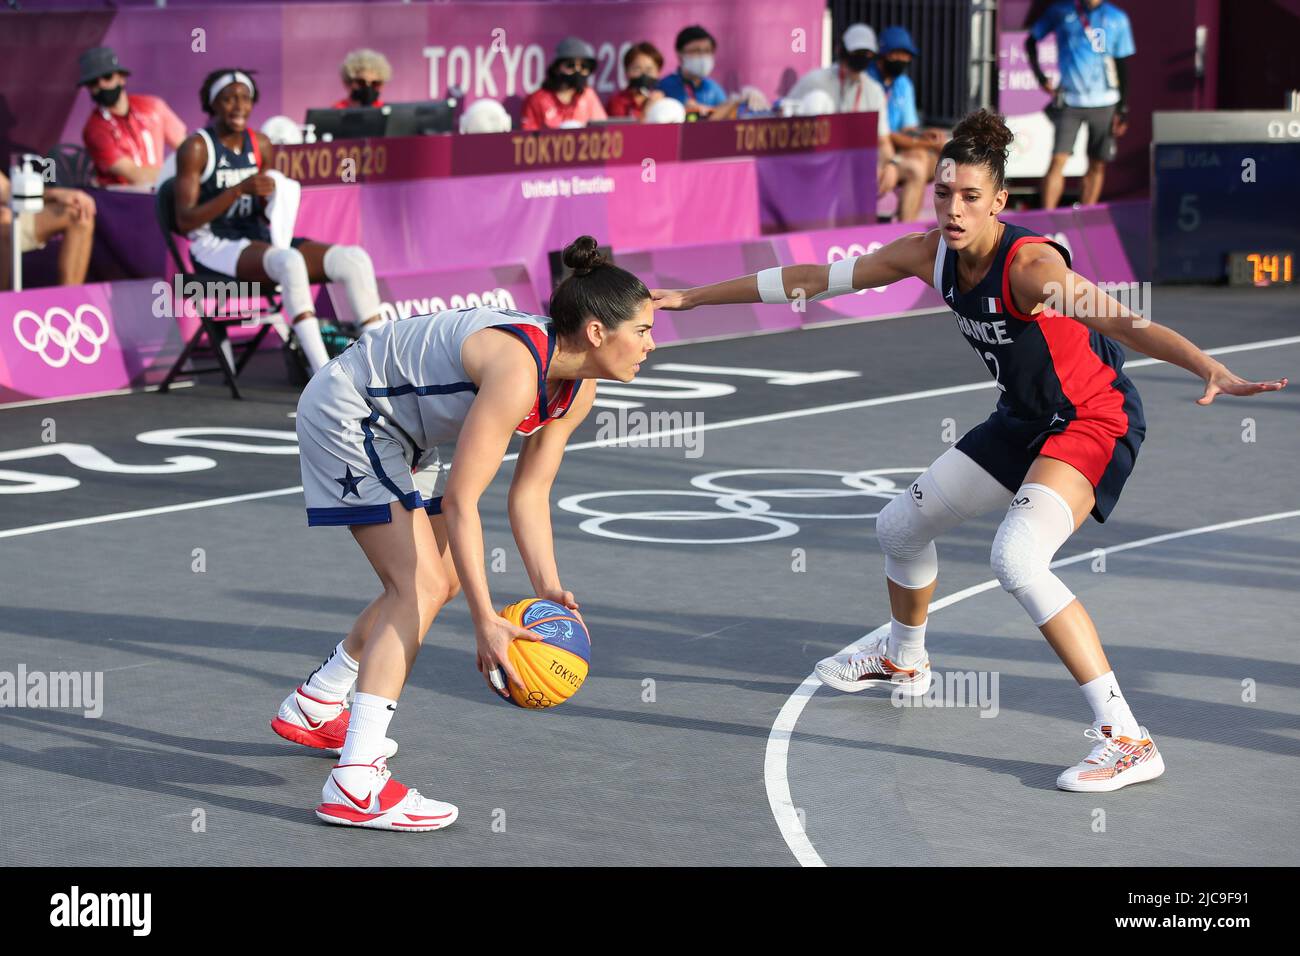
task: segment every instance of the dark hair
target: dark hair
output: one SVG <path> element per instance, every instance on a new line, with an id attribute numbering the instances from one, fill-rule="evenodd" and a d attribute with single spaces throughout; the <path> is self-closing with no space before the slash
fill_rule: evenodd
<path id="1" fill-rule="evenodd" d="M 959 165 L 982 166 L 989 170 L 996 192 L 1004 188 L 1007 151 L 1014 139 L 1001 114 L 982 108 L 967 115 L 953 130 L 952 139 L 945 144 L 940 154 L 940 169 L 943 159 L 948 159 Z"/>
<path id="2" fill-rule="evenodd" d="M 679 52 L 690 43 L 702 39 L 708 39 L 716 51 L 717 44 L 716 39 L 705 29 L 699 25 L 691 25 L 681 30 L 675 39 L 675 50 Z"/>
<path id="3" fill-rule="evenodd" d="M 215 70 L 206 75 L 200 86 L 199 95 L 203 111 L 211 116 L 213 112 L 209 99 L 209 92 L 211 87 L 216 80 L 227 73 L 239 72 L 247 75 L 251 78 L 256 74 L 256 70 L 237 67 L 228 67 Z M 259 101 L 259 91 L 255 82 L 251 91 L 253 104 Z"/>
<path id="4" fill-rule="evenodd" d="M 552 295 L 549 311 L 557 333 L 561 338 L 576 335 L 588 319 L 596 318 L 608 329 L 614 329 L 632 317 L 650 297 L 650 291 L 638 277 L 615 265 L 599 253 L 597 239 L 584 234 L 567 246 L 563 253 L 563 263 L 574 272 L 562 281 Z"/>
<path id="5" fill-rule="evenodd" d="M 662 53 L 652 44 L 648 42 L 641 42 L 629 48 L 623 56 L 623 65 L 625 72 L 630 66 L 632 61 L 639 55 L 644 55 L 648 57 L 656 64 L 656 68 L 662 70 L 664 59 Z"/>

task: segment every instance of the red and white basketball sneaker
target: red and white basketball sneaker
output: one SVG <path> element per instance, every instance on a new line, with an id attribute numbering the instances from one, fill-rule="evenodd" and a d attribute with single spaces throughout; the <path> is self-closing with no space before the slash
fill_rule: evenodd
<path id="1" fill-rule="evenodd" d="M 341 751 L 346 737 L 349 721 L 349 712 L 344 701 L 324 701 L 308 694 L 301 685 L 284 700 L 277 715 L 271 722 L 271 728 L 282 738 L 311 748 L 326 750 L 338 755 Z M 384 756 L 393 757 L 398 749 L 397 742 L 385 737 Z"/>
<path id="2" fill-rule="evenodd" d="M 318 818 L 330 824 L 400 831 L 429 831 L 445 828 L 455 821 L 458 815 L 457 806 L 423 797 L 417 790 L 408 788 L 392 778 L 384 757 L 379 757 L 371 764 L 352 764 L 335 766 L 322 790 L 322 802 L 315 812 Z"/>
<path id="3" fill-rule="evenodd" d="M 1146 728 L 1139 728 L 1139 737 L 1112 736 L 1110 725 L 1097 721 L 1085 731 L 1085 736 L 1097 742 L 1090 754 L 1080 763 L 1064 771 L 1057 779 L 1056 785 L 1059 789 L 1078 792 L 1110 792 L 1131 784 L 1152 780 L 1162 775 L 1165 769 L 1164 761 Z"/>
<path id="4" fill-rule="evenodd" d="M 890 660 L 887 654 L 888 635 L 882 634 L 877 640 L 853 653 L 838 655 L 824 659 L 816 665 L 815 673 L 822 682 L 843 692 L 854 693 L 873 687 L 882 686 L 894 690 L 905 696 L 921 696 L 928 690 L 931 680 L 931 666 L 928 658 L 911 667 L 904 667 Z"/>

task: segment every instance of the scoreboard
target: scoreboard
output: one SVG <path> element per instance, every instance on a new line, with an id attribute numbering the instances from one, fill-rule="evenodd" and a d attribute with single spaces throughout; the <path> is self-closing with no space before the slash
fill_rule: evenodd
<path id="1" fill-rule="evenodd" d="M 1300 250 L 1300 113 L 1261 111 L 1155 112 L 1152 148 L 1152 205 L 1153 279 L 1158 282 L 1228 282 L 1253 285 L 1286 285 L 1299 281 L 1297 255 Z"/>

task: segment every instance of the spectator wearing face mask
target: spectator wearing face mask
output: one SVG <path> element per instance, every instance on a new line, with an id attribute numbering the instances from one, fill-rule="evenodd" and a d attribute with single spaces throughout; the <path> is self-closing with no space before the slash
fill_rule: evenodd
<path id="1" fill-rule="evenodd" d="M 661 79 L 658 86 L 666 96 L 682 102 L 688 115 L 693 114 L 702 119 L 734 119 L 742 106 L 753 112 L 766 110 L 769 106 L 762 94 L 750 86 L 738 94 L 729 97 L 721 85 L 709 77 L 715 65 L 716 40 L 700 25 L 691 25 L 680 31 L 674 44 L 680 63 L 678 70 Z"/>
<path id="2" fill-rule="evenodd" d="M 591 45 L 576 37 L 567 37 L 559 43 L 542 86 L 528 97 L 524 104 L 521 126 L 524 130 L 552 129 L 564 127 L 585 126 L 589 121 L 606 119 L 607 115 L 596 92 L 588 84 L 596 65 L 596 55 Z"/>
<path id="3" fill-rule="evenodd" d="M 391 79 L 392 69 L 388 60 L 383 54 L 367 48 L 352 51 L 346 56 L 341 66 L 341 79 L 349 94 L 334 103 L 332 108 L 339 109 L 361 107 L 381 107 L 385 105 L 381 97 L 383 86 Z"/>
<path id="4" fill-rule="evenodd" d="M 186 126 L 160 97 L 126 92 L 126 78 L 130 72 L 121 66 L 114 51 L 107 47 L 96 47 L 83 52 L 79 58 L 79 85 L 86 89 L 96 106 L 83 128 L 83 140 L 101 185 L 153 185 L 165 158 L 164 148 L 177 149 L 186 137 Z"/>
<path id="5" fill-rule="evenodd" d="M 933 179 L 940 151 L 948 139 L 947 131 L 935 128 L 922 128 L 916 106 L 915 89 L 907 73 L 913 60 L 919 53 L 908 31 L 899 25 L 885 28 L 880 38 L 880 54 L 869 67 L 870 74 L 885 87 L 892 143 L 897 153 L 898 179 L 901 186 L 899 221 L 913 221 L 919 218 L 927 184 Z"/>
<path id="6" fill-rule="evenodd" d="M 878 194 L 882 195 L 897 185 L 898 171 L 889 123 L 887 98 L 883 86 L 866 72 L 878 49 L 876 34 L 870 27 L 863 24 L 852 24 L 843 34 L 835 63 L 828 67 L 815 69 L 801 77 L 784 99 L 788 102 L 798 102 L 817 89 L 827 94 L 835 105 L 837 112 L 876 112 L 878 119 Z"/>
<path id="7" fill-rule="evenodd" d="M 657 86 L 664 62 L 663 55 L 650 42 L 642 42 L 628 49 L 623 58 L 624 71 L 627 78 L 626 88 L 614 94 L 605 106 L 609 117 L 633 117 L 641 121 L 648 106 L 665 95 Z"/>

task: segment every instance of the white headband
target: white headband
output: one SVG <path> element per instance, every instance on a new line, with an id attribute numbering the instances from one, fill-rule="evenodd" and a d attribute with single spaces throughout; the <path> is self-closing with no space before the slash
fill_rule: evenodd
<path id="1" fill-rule="evenodd" d="M 222 90 L 233 83 L 242 83 L 249 88 L 250 94 L 255 95 L 255 87 L 250 77 L 245 73 L 238 71 L 233 71 L 222 75 L 211 85 L 209 96 L 209 104 L 213 104 Z"/>

